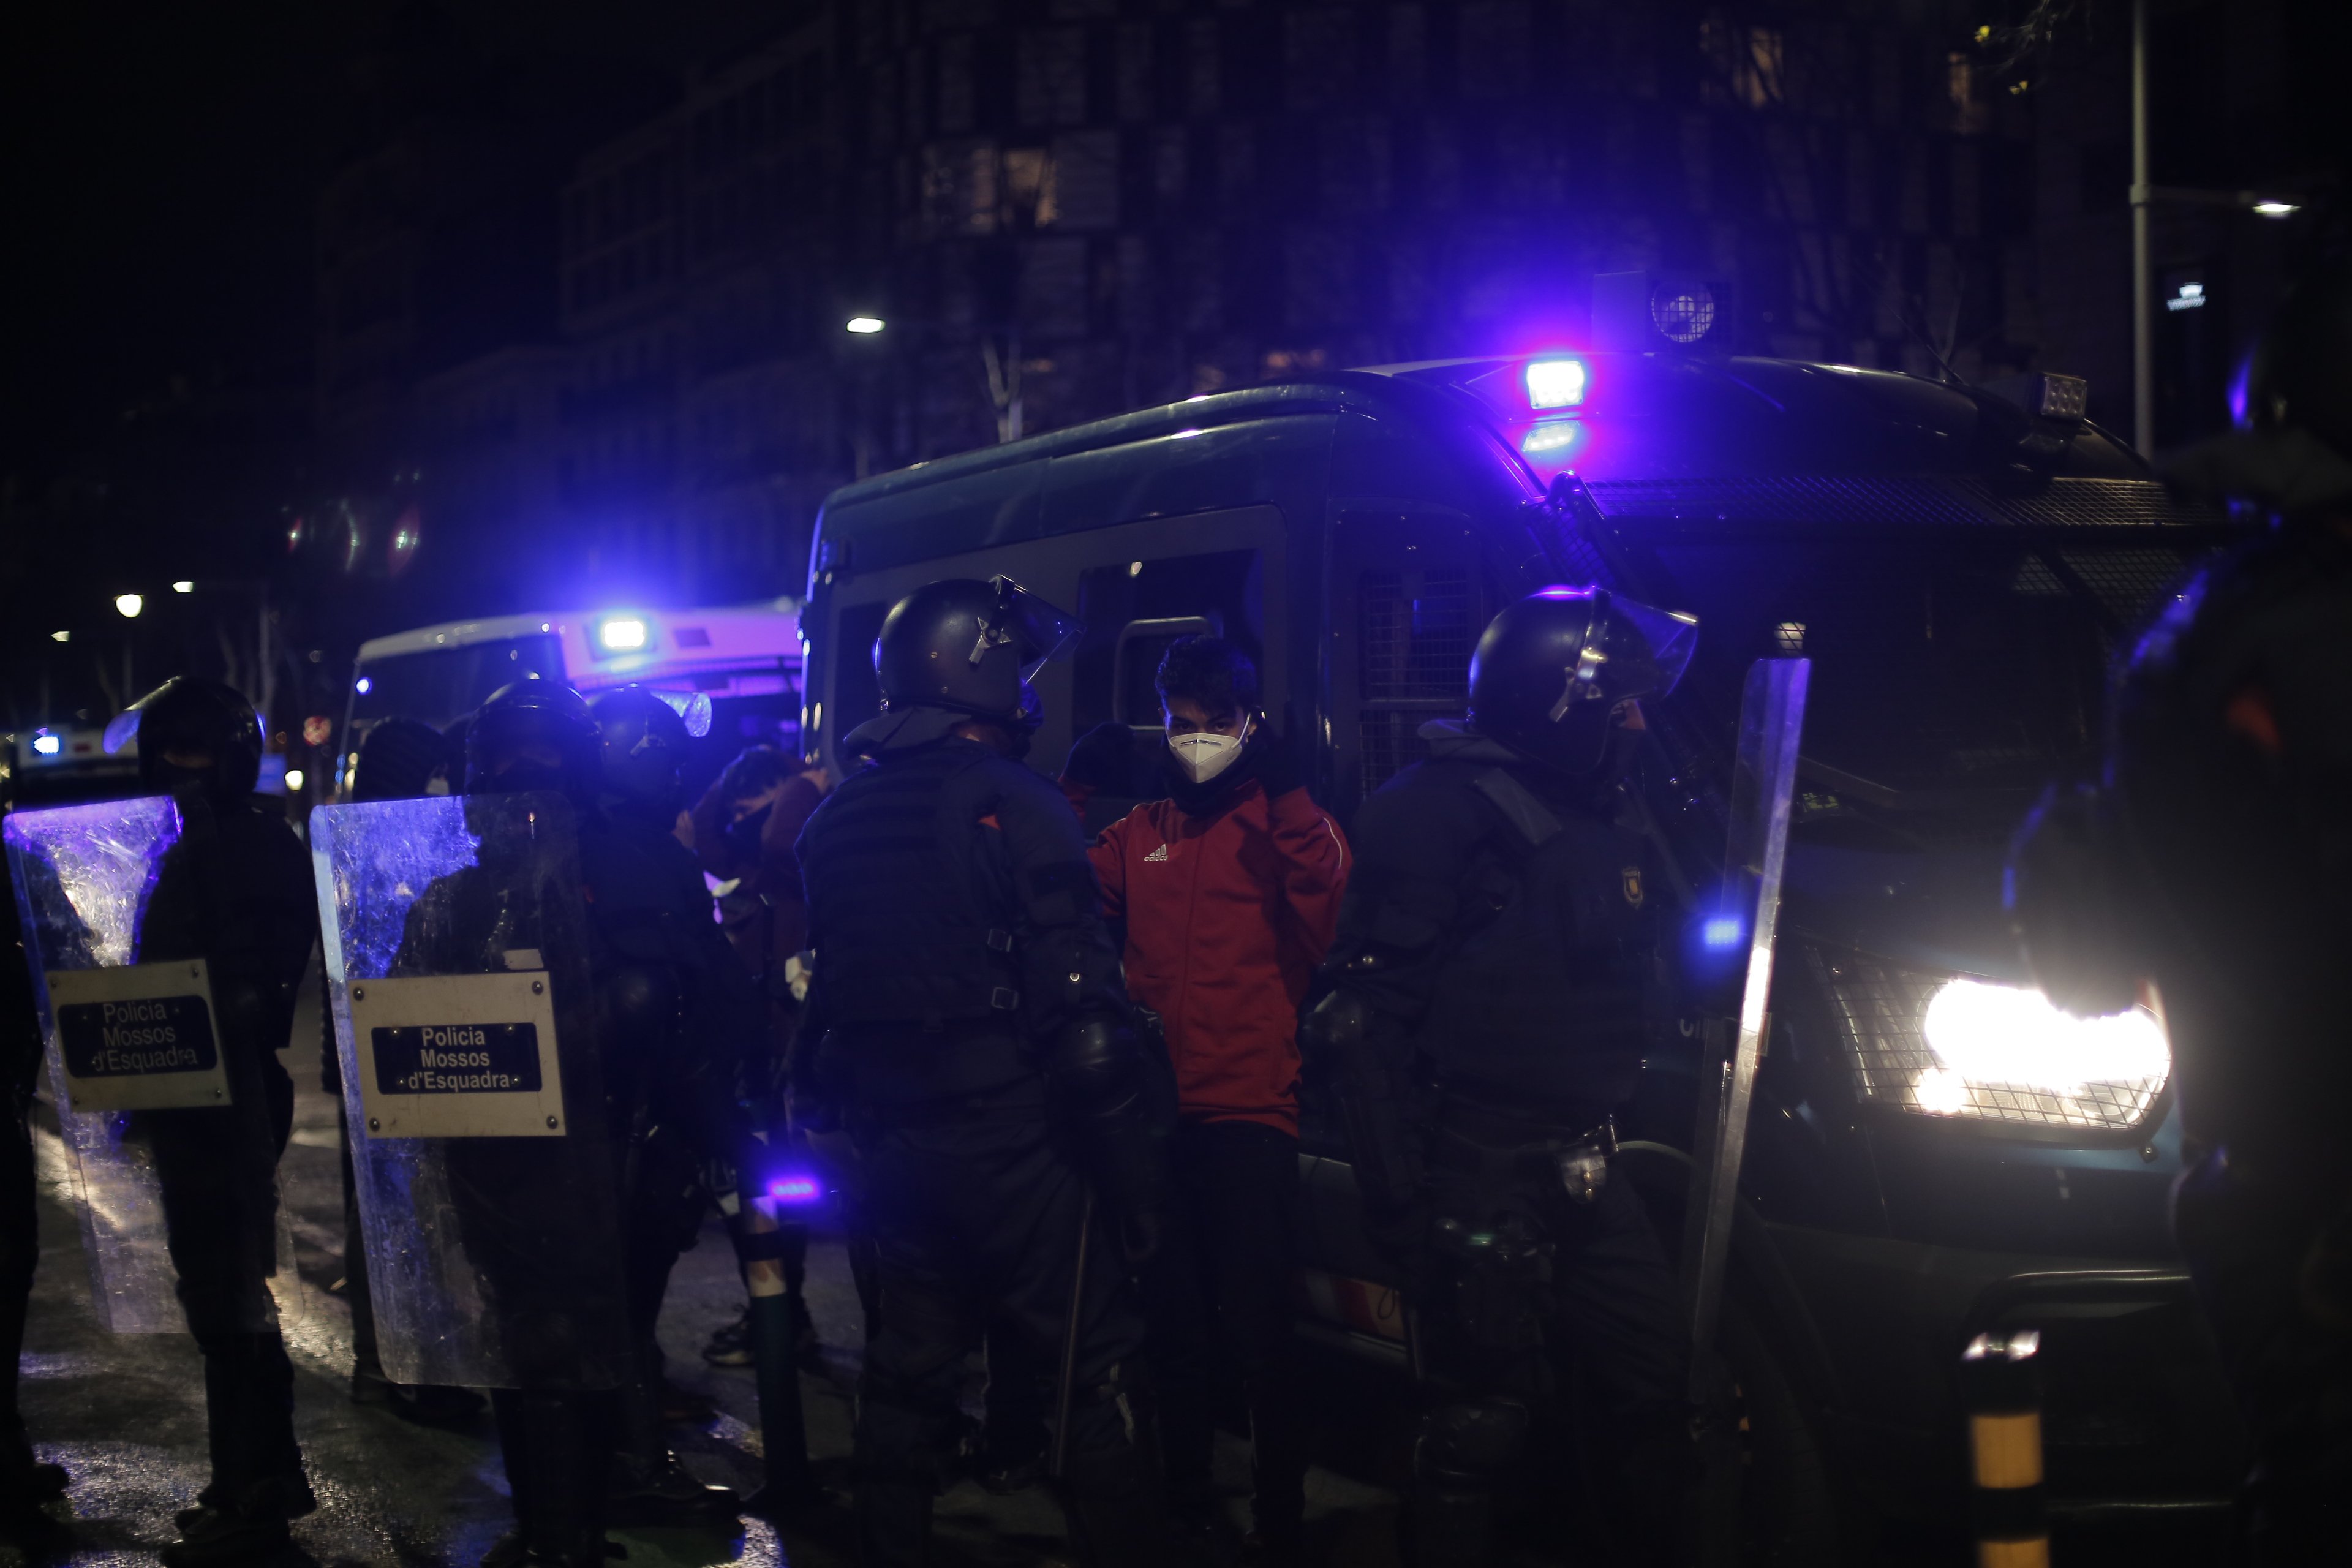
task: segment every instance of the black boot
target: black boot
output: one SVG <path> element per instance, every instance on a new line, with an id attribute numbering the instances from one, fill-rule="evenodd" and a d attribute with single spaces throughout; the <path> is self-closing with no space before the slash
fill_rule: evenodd
<path id="1" fill-rule="evenodd" d="M 660 1426 L 657 1377 L 640 1357 L 640 1371 L 621 1395 L 619 1446 L 613 1457 L 609 1517 L 615 1523 L 628 1525 L 677 1524 L 733 1515 L 740 1502 L 733 1489 L 707 1484 L 688 1471 L 664 1441 Z"/>
<path id="2" fill-rule="evenodd" d="M 610 1448 L 614 1414 L 608 1398 L 574 1393 L 547 1394 L 523 1393 L 511 1397 L 520 1444 L 508 1447 L 509 1479 L 524 1547 L 524 1561 L 557 1568 L 603 1568 L 606 1556 L 604 1531 L 604 1457 Z"/>
<path id="3" fill-rule="evenodd" d="M 782 1294 L 751 1297 L 748 1313 L 749 1342 L 754 1357 L 765 1462 L 765 1481 L 744 1506 L 762 1517 L 824 1500 L 824 1492 L 815 1481 L 809 1464 L 797 1361 L 797 1329 L 796 1297 Z"/>

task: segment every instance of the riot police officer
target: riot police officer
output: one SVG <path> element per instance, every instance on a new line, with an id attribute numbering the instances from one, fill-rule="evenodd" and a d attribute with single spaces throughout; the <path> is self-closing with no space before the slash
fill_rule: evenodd
<path id="1" fill-rule="evenodd" d="M 752 1141 L 747 1113 L 736 1095 L 745 1056 L 755 1049 L 764 1021 L 749 973 L 715 922 L 701 869 L 674 830 L 687 798 L 680 772 L 692 732 L 679 708 L 660 695 L 635 685 L 601 695 L 588 709 L 603 737 L 601 804 L 606 828 L 660 873 L 645 910 L 631 914 L 607 939 L 629 943 L 635 961 L 667 971 L 676 986 L 677 1006 L 608 1073 L 607 1087 L 621 1103 L 625 1125 L 622 1199 L 635 1374 L 625 1394 L 613 1514 L 616 1522 L 653 1522 L 733 1510 L 733 1491 L 704 1484 L 689 1474 L 658 1434 L 662 1358 L 654 1332 L 669 1276 L 682 1249 L 692 1245 L 709 1202 L 735 1196 L 736 1174 Z M 611 921 L 601 889 L 594 919 Z M 739 1232 L 738 1251 L 762 1247 Z M 708 727 L 707 698 L 698 716 Z"/>
<path id="2" fill-rule="evenodd" d="M 2190 1167 L 2175 1191 L 2174 1226 L 2252 1437 L 2258 1460 L 2243 1499 L 2258 1562 L 2328 1561 L 2352 1534 L 2352 1152 L 2341 1122 L 2352 1095 L 2352 972 L 2342 940 L 2342 894 L 2352 870 L 2352 666 L 2344 630 L 2352 624 L 2352 267 L 2315 274 L 2293 292 L 2254 352 L 2244 382 L 2244 429 L 2184 455 L 2169 476 L 2185 488 L 2260 508 L 2274 526 L 2200 574 L 2137 644 L 2120 685 L 2101 784 L 2053 790 L 2021 836 L 2011 867 L 2011 904 L 2034 975 L 2062 1006 L 2090 1016 L 2156 1003 L 2171 1041 Z"/>
<path id="3" fill-rule="evenodd" d="M 680 1049 L 688 1019 L 709 999 L 693 970 L 697 939 L 713 928 L 698 872 L 661 848 L 685 853 L 675 839 L 600 807 L 604 734 L 579 694 L 553 681 L 524 680 L 502 689 L 483 703 L 467 732 L 467 794 L 553 791 L 572 802 L 577 826 L 581 874 L 588 898 L 588 966 L 596 998 L 596 1053 L 620 1168 L 601 1173 L 626 1194 L 639 1173 L 655 1098 L 687 1084 Z M 645 1356 L 633 1356 L 619 1410 L 632 1458 L 618 1488 L 607 1485 L 609 1397 L 588 1389 L 562 1367 L 493 1396 L 520 1526 L 485 1562 L 492 1565 L 528 1560 L 579 1568 L 603 1561 L 603 1528 L 619 1513 L 641 1520 L 732 1506 L 733 1493 L 703 1485 L 679 1469 L 655 1431 Z M 641 1237 L 624 1246 L 629 1330 L 642 1352 L 676 1246 L 656 1269 Z M 509 1313 L 563 1317 L 562 1279 L 507 1280 Z"/>
<path id="4" fill-rule="evenodd" d="M 176 1568 L 241 1561 L 274 1551 L 288 1539 L 288 1521 L 316 1508 L 293 1430 L 293 1379 L 268 1282 L 276 1267 L 277 1164 L 290 1134 L 294 1086 L 278 1054 L 289 1041 L 299 985 L 318 929 L 310 864 L 283 815 L 253 799 L 262 752 L 261 731 L 252 704 L 221 682 L 180 676 L 141 701 L 137 729 L 141 781 L 150 792 L 173 794 L 183 814 L 183 836 L 161 861 L 140 939 L 139 961 L 206 960 L 230 1096 L 227 1107 L 137 1112 L 152 1142 L 179 1297 L 204 1360 L 212 1480 L 178 1521 L 184 1536 L 163 1554 Z"/>
<path id="5" fill-rule="evenodd" d="M 1408 1521 L 1413 1563 L 1481 1564 L 1493 1553 L 1497 1488 L 1523 1453 L 1539 1394 L 1567 1355 L 1580 1355 L 1624 1466 L 1617 1489 L 1630 1537 L 1617 1561 L 1671 1561 L 1696 1455 L 1673 1271 L 1641 1200 L 1609 1167 L 1615 1110 L 1632 1094 L 1660 973 L 1640 878 L 1645 847 L 1621 819 L 1621 783 L 1643 729 L 1641 702 L 1670 691 L 1696 637 L 1693 625 L 1600 590 L 1551 588 L 1508 606 L 1486 627 L 1471 663 L 1468 722 L 1424 725 L 1430 757 L 1401 772 L 1362 805 L 1351 831 L 1358 858 L 1324 976 L 1332 989 L 1308 1019 L 1306 1043 L 1335 1091 L 1373 1231 L 1401 1272 L 1424 1366 L 1459 1389 L 1421 1421 Z"/>
<path id="6" fill-rule="evenodd" d="M 1072 1351 L 1063 1492 L 1074 1538 L 1095 1563 L 1153 1563 L 1165 1551 L 1118 1401 L 1142 1329 L 1116 1254 L 1148 1254 L 1153 1238 L 1157 1110 L 1077 821 L 1059 790 L 1020 763 L 1040 713 L 1026 675 L 1076 635 L 1076 624 L 1005 578 L 936 582 L 903 598 L 887 616 L 874 652 L 886 712 L 845 737 L 845 752 L 865 760 L 814 812 L 800 840 L 814 959 L 810 1014 L 826 1036 L 795 1079 L 795 1103 L 819 1121 L 845 1117 L 861 1156 L 881 1279 L 879 1330 L 867 1349 L 857 1413 L 855 1471 L 861 1561 L 872 1564 L 925 1562 L 934 1493 L 956 1441 L 962 1365 L 985 1329 L 1021 1334 L 1035 1365 L 1056 1366 Z M 1090 1178 L 1109 1217 L 1089 1238 L 1094 1267 L 1074 1280 Z"/>

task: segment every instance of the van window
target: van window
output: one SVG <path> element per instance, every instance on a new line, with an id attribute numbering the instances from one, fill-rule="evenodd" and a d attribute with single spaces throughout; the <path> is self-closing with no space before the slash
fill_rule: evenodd
<path id="1" fill-rule="evenodd" d="M 1465 716 L 1470 657 L 1486 622 L 1514 594 L 1465 519 L 1453 512 L 1416 514 L 1351 512 L 1342 515 L 1336 531 L 1330 615 L 1341 656 L 1334 665 L 1332 728 L 1339 808 L 1344 812 L 1428 751 L 1417 731 L 1430 721 Z"/>
<path id="2" fill-rule="evenodd" d="M 837 615 L 832 686 L 836 712 L 824 717 L 822 731 L 827 735 L 838 737 L 881 713 L 881 698 L 873 666 L 872 649 L 890 605 L 884 601 L 845 606 Z"/>
<path id="3" fill-rule="evenodd" d="M 1137 725 L 1157 725 L 1159 715 L 1153 677 L 1164 648 L 1179 637 L 1206 632 L 1228 637 L 1265 672 L 1263 579 L 1258 551 L 1244 549 L 1102 565 L 1081 574 L 1078 613 L 1087 628 L 1073 668 L 1074 734 L 1114 718 Z"/>

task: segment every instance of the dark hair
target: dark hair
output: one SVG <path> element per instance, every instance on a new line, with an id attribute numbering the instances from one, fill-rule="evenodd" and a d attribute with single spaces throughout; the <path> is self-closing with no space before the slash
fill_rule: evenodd
<path id="1" fill-rule="evenodd" d="M 774 746 L 756 745 L 747 748 L 728 764 L 719 780 L 722 797 L 730 802 L 753 799 L 803 771 L 800 763 Z"/>
<path id="2" fill-rule="evenodd" d="M 1163 702 L 1172 697 L 1189 698 L 1213 716 L 1234 712 L 1256 712 L 1261 698 L 1258 672 L 1249 658 L 1225 638 L 1191 635 L 1175 640 L 1165 650 L 1155 677 L 1155 687 Z"/>

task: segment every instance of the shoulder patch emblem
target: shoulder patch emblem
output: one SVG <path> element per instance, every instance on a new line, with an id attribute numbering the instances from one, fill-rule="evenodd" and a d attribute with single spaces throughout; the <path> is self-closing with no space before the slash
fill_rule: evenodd
<path id="1" fill-rule="evenodd" d="M 1641 868 L 1637 866 L 1628 866 L 1621 869 L 1621 884 L 1623 896 L 1630 906 L 1635 909 L 1643 907 L 1644 898 Z"/>
<path id="2" fill-rule="evenodd" d="M 1168 845 L 1163 843 L 1147 854 L 1144 858 L 1145 863 L 1160 862 L 1167 862 L 1170 858 Z"/>

